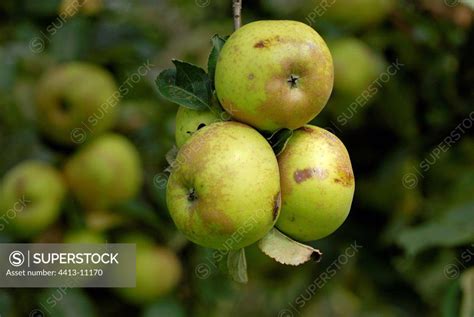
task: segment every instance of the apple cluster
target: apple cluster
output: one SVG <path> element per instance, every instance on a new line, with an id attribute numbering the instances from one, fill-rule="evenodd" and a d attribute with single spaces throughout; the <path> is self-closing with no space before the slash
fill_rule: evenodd
<path id="1" fill-rule="evenodd" d="M 167 186 L 167 203 L 170 214 L 176 225 L 191 241 L 203 246 L 218 249 L 236 250 L 247 246 L 263 238 L 274 226 L 283 233 L 298 241 L 310 241 L 326 237 L 340 227 L 350 211 L 355 185 L 353 171 L 348 153 L 343 143 L 330 132 L 308 123 L 316 117 L 327 103 L 333 87 L 334 69 L 331 54 L 325 42 L 313 28 L 297 21 L 257 21 L 246 25 L 234 32 L 219 48 L 219 54 L 210 53 L 216 60 L 215 68 L 209 65 L 212 94 L 217 97 L 205 111 L 189 104 L 189 99 L 177 99 L 177 88 L 162 84 L 160 94 L 180 104 L 176 119 L 176 141 L 179 151 L 171 165 L 172 169 Z M 187 88 L 199 86 L 199 81 L 184 86 L 181 73 L 184 63 L 175 61 L 177 72 L 166 71 L 161 74 L 163 81 Z M 223 108 L 215 107 L 216 102 Z M 169 93 L 173 87 L 175 94 Z"/>

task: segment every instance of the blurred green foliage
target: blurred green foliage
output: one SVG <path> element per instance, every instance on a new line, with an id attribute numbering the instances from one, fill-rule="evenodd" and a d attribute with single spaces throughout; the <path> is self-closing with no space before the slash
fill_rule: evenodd
<path id="1" fill-rule="evenodd" d="M 184 277 L 174 292 L 143 307 L 127 304 L 110 289 L 0 289 L 0 317 L 29 316 L 36 308 L 53 317 L 94 316 L 338 316 L 459 316 L 462 298 L 473 299 L 459 283 L 459 275 L 474 264 L 474 140 L 472 132 L 474 104 L 474 37 L 472 10 L 461 1 L 423 0 L 380 1 L 391 7 L 386 16 L 374 17 L 374 0 L 357 1 L 357 7 L 342 4 L 323 10 L 324 1 L 244 1 L 243 22 L 261 19 L 294 19 L 310 24 L 329 42 L 352 36 L 361 40 L 388 65 L 399 62 L 402 67 L 383 82 L 368 102 L 354 102 L 359 96 L 348 96 L 335 89 L 326 110 L 312 122 L 332 131 L 344 142 L 350 153 L 356 178 L 356 192 L 350 216 L 336 234 L 311 244 L 324 252 L 323 261 L 296 267 L 281 266 L 263 255 L 254 245 L 246 250 L 249 282 L 243 286 L 232 282 L 225 268 L 225 255 L 189 243 L 176 230 L 167 212 L 161 180 L 166 178 L 166 154 L 174 145 L 174 118 L 177 107 L 159 98 L 153 81 L 162 69 L 170 67 L 172 57 L 205 66 L 213 34 L 227 35 L 232 32 L 231 2 L 223 0 L 143 0 L 137 1 L 109 0 L 95 13 L 80 12 L 64 21 L 58 20 L 60 0 L 1 0 L 0 9 L 0 176 L 25 159 L 37 159 L 49 162 L 59 168 L 75 149 L 53 145 L 38 131 L 35 110 L 35 88 L 40 75 L 52 66 L 69 61 L 86 61 L 109 69 L 119 84 L 148 60 L 154 69 L 129 91 L 120 104 L 120 118 L 113 130 L 128 137 L 139 150 L 144 168 L 145 183 L 138 198 L 109 210 L 126 220 L 116 222 L 105 231 L 109 241 L 119 241 L 124 233 L 138 231 L 177 252 L 184 267 Z M 89 228 L 85 213 L 73 198 L 68 197 L 59 222 L 32 241 L 57 241 L 69 232 Z M 354 241 L 363 247 L 343 265 L 340 257 Z M 19 241 L 4 232 L 0 232 L 0 242 Z M 54 296 L 58 305 L 44 307 L 45 299 Z M 447 136 L 456 141 L 447 145 Z M 363 17 L 372 17 L 366 24 Z M 333 12 L 346 9 L 351 12 Z"/>

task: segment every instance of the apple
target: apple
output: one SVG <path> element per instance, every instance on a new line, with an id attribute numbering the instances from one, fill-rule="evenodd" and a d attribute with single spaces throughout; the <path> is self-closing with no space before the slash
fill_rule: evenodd
<path id="1" fill-rule="evenodd" d="M 62 178 L 58 171 L 48 164 L 40 161 L 25 161 L 16 166 L 5 175 L 0 185 L 0 232 L 4 229 L 8 230 L 21 237 L 29 238 L 43 231 L 57 220 L 60 214 L 61 206 L 63 200 L 66 192 L 66 187 Z"/>
<path id="2" fill-rule="evenodd" d="M 38 82 L 36 93 L 36 107 L 39 127 L 46 136 L 59 144 L 70 145 L 83 143 L 90 137 L 97 135 L 111 128 L 115 122 L 117 114 L 117 105 L 120 94 L 112 76 L 105 70 L 95 65 L 79 62 L 73 62 L 56 67 L 46 72 Z"/>
<path id="3" fill-rule="evenodd" d="M 295 131 L 284 150 L 278 157 L 278 161 L 280 169 L 282 194 L 282 204 L 281 213 L 276 226 L 282 232 L 299 241 L 309 241 L 319 239 L 327 236 L 336 230 L 344 221 L 349 213 L 353 197 L 355 185 L 353 171 L 348 153 L 343 143 L 335 136 L 329 132 L 316 126 L 307 125 Z"/>
<path id="4" fill-rule="evenodd" d="M 331 93 L 333 84 L 333 66 L 330 52 L 324 41 L 315 30 L 303 23 L 294 21 L 257 21 L 245 25 L 232 34 L 225 44 L 219 56 L 216 67 L 215 84 L 218 98 L 224 108 L 237 120 L 248 124 L 265 131 L 272 131 L 282 128 L 296 129 L 313 119 L 325 106 Z"/>
<path id="5" fill-rule="evenodd" d="M 137 245 L 136 252 L 136 288 L 123 288 L 117 289 L 118 293 L 125 299 L 130 302 L 139 305 L 150 303 L 159 298 L 171 292 L 178 284 L 182 275 L 182 268 L 179 259 L 173 251 L 164 247 L 158 246 L 143 246 Z"/>
<path id="6" fill-rule="evenodd" d="M 254 129 L 241 123 L 229 121 L 215 123 L 198 130 L 181 148 L 173 164 L 167 187 L 167 203 L 170 214 L 176 225 L 191 241 L 206 247 L 218 249 L 238 249 L 251 244 L 262 238 L 273 226 L 278 217 L 280 206 L 280 184 L 277 160 L 268 142 Z"/>
<path id="7" fill-rule="evenodd" d="M 123 215 L 118 214 L 111 211 L 99 211 L 95 210 L 88 212 L 90 211 L 85 212 L 85 219 L 86 226 L 92 230 L 100 232 L 106 231 L 117 227 L 127 222 L 128 219 Z"/>
<path id="8" fill-rule="evenodd" d="M 177 146 L 180 147 L 191 137 L 191 135 L 201 128 L 210 124 L 216 122 L 222 121 L 226 119 L 226 113 L 218 114 L 211 111 L 200 111 L 191 109 L 181 106 L 178 110 L 176 117 L 176 124 L 175 137 Z"/>
<path id="9" fill-rule="evenodd" d="M 332 53 L 334 64 L 334 72 L 335 76 L 334 87 L 335 92 L 340 93 L 350 98 L 355 98 L 368 89 L 371 84 L 384 70 L 385 62 L 382 57 L 375 52 L 365 43 L 355 38 L 350 37 L 337 40 L 328 44 Z"/>
<path id="10" fill-rule="evenodd" d="M 143 180 L 141 164 L 139 154 L 133 144 L 127 139 L 121 135 L 109 133 L 101 136 L 88 143 L 70 158 L 66 163 L 64 169 L 66 179 L 73 193 L 85 209 L 94 210 L 105 210 L 113 204 L 119 204 L 133 198 L 138 192 Z"/>
<path id="11" fill-rule="evenodd" d="M 322 16 L 322 19 L 327 19 L 339 25 L 343 25 L 355 28 L 358 28 L 372 26 L 383 21 L 394 8 L 396 4 L 396 0 L 338 0 L 333 2 L 328 7 L 326 4 L 327 9 Z M 325 0 L 320 0 L 320 4 L 317 4 L 321 7 Z"/>

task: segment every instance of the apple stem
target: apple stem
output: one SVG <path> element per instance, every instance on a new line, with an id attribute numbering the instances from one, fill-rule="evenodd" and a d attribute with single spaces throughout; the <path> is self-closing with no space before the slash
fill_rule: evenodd
<path id="1" fill-rule="evenodd" d="M 234 30 L 236 30 L 240 28 L 241 24 L 241 14 L 242 4 L 242 0 L 233 0 L 233 12 L 234 26 Z"/>

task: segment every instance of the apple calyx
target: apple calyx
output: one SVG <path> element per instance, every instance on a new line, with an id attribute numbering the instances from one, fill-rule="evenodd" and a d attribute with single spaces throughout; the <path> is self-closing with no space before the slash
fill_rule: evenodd
<path id="1" fill-rule="evenodd" d="M 321 251 L 312 247 L 293 240 L 275 228 L 273 228 L 264 238 L 259 241 L 258 246 L 263 253 L 282 264 L 296 266 L 300 265 L 310 260 L 314 260 L 316 262 L 320 262 L 322 255 Z"/>
<path id="2" fill-rule="evenodd" d="M 299 76 L 292 74 L 291 74 L 287 81 L 291 89 L 299 87 L 298 86 L 298 84 Z"/>
<path id="3" fill-rule="evenodd" d="M 198 199 L 198 197 L 196 193 L 194 188 L 191 188 L 189 191 L 188 196 L 188 200 L 189 202 L 193 202 Z"/>
<path id="4" fill-rule="evenodd" d="M 60 100 L 58 106 L 59 110 L 63 113 L 66 113 L 70 111 L 73 107 L 73 106 L 70 101 L 65 98 L 64 98 Z"/>

